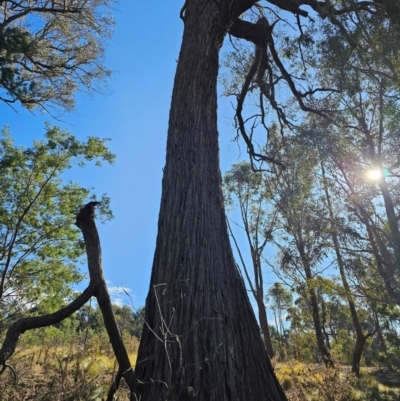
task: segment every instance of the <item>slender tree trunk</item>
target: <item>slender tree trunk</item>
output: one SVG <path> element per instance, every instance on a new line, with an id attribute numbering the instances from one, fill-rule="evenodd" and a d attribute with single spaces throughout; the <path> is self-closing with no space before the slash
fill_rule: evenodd
<path id="1" fill-rule="evenodd" d="M 264 290 L 263 285 L 264 285 L 261 262 L 261 250 L 259 249 L 255 250 L 252 245 L 250 245 L 252 249 L 252 258 L 255 281 L 255 291 L 254 295 L 256 299 L 258 309 L 260 325 L 262 331 L 264 336 L 264 343 L 267 351 L 270 358 L 272 358 L 274 355 L 267 317 L 266 308 L 264 304 Z M 258 246 L 258 240 L 255 245 Z"/>
<path id="2" fill-rule="evenodd" d="M 300 352 L 301 347 L 300 349 L 297 339 L 296 342 L 296 359 L 300 361 L 302 360 L 301 351 Z"/>
<path id="3" fill-rule="evenodd" d="M 277 336 L 278 346 L 278 352 L 279 358 L 282 358 L 282 349 L 281 338 L 279 330 L 278 320 L 277 317 L 277 313 L 275 309 L 275 307 L 273 312 L 274 316 L 274 319 L 276 332 Z"/>
<path id="4" fill-rule="evenodd" d="M 241 252 L 234 235 L 228 223 L 228 230 L 233 240 L 241 260 L 244 272 L 252 293 L 257 303 L 260 326 L 263 334 L 264 344 L 270 358 L 274 357 L 274 352 L 268 324 L 266 308 L 264 304 L 264 296 L 262 272 L 259 253 L 255 258 L 255 251 L 253 245 L 249 239 L 249 242 L 252 254 L 252 261 L 255 280 L 255 284 L 251 279 L 246 266 L 242 257 Z M 248 240 L 249 236 L 247 232 Z"/>
<path id="5" fill-rule="evenodd" d="M 352 372 L 359 376 L 360 372 L 360 363 L 363 351 L 366 341 L 367 336 L 357 334 L 356 338 L 356 342 L 353 353 L 352 366 Z"/>
<path id="6" fill-rule="evenodd" d="M 146 302 L 145 324 L 137 357 L 135 397 L 143 401 L 177 400 L 226 401 L 236 400 L 240 401 L 287 400 L 275 376 L 260 335 L 259 329 L 242 280 L 235 263 L 229 241 L 222 197 L 216 110 L 217 106 L 216 88 L 218 71 L 218 54 L 224 37 L 233 21 L 255 2 L 242 0 L 186 0 L 184 35 L 175 79 L 169 123 L 166 164 L 164 172 L 156 248 L 149 291 Z"/>
<path id="7" fill-rule="evenodd" d="M 323 334 L 322 329 L 316 292 L 314 287 L 310 286 L 308 289 L 310 299 L 311 309 L 313 319 L 316 338 L 319 351 L 321 355 L 323 361 L 326 366 L 331 367 L 335 367 L 329 350 L 326 345 Z M 301 257 L 302 263 L 307 281 L 310 282 L 312 281 L 313 277 L 306 253 L 305 252 L 303 243 L 300 235 L 298 235 L 296 241 L 297 246 L 299 253 Z"/>
<path id="8" fill-rule="evenodd" d="M 391 362 L 389 358 L 388 359 L 388 354 L 386 342 L 381 329 L 378 316 L 376 312 L 374 311 L 373 313 L 376 331 L 379 341 L 381 345 L 381 348 L 385 355 L 386 359 L 385 358 L 385 363 L 389 370 L 393 370 L 393 367 Z"/>
<path id="9" fill-rule="evenodd" d="M 322 298 L 322 306 L 321 304 L 322 310 L 322 316 L 321 323 L 322 329 L 325 339 L 328 350 L 331 350 L 331 346 L 328 332 L 326 330 L 326 306 L 324 301 Z"/>
<path id="10" fill-rule="evenodd" d="M 365 345 L 367 336 L 363 332 L 358 316 L 354 300 L 348 282 L 339 242 L 334 223 L 334 217 L 330 194 L 325 179 L 325 170 L 322 160 L 321 162 L 321 169 L 324 182 L 324 189 L 327 201 L 331 228 L 331 236 L 333 241 L 340 274 L 342 282 L 349 308 L 356 334 L 356 344 L 353 353 L 352 372 L 358 376 L 360 372 L 360 363 L 364 346 Z"/>
<path id="11" fill-rule="evenodd" d="M 256 299 L 257 303 L 259 318 L 260 325 L 264 338 L 264 343 L 269 356 L 272 358 L 274 355 L 274 353 L 272 345 L 272 341 L 270 335 L 269 327 L 267 317 L 266 309 L 263 300 L 263 294 L 261 294 L 257 293 Z"/>
<path id="12" fill-rule="evenodd" d="M 328 348 L 325 342 L 321 324 L 317 299 L 314 288 L 310 288 L 309 293 L 311 304 L 313 320 L 317 343 L 320 352 L 323 360 L 324 364 L 329 367 L 334 367 L 334 364 Z"/>
<path id="13" fill-rule="evenodd" d="M 386 357 L 388 353 L 386 342 L 381 329 L 378 316 L 376 312 L 374 312 L 374 318 L 376 330 L 379 340 L 381 344 L 382 349 Z"/>
<path id="14" fill-rule="evenodd" d="M 394 254 L 398 271 L 400 271 L 400 234 L 399 223 L 396 214 L 393 202 L 386 182 L 383 176 L 379 182 L 381 191 L 385 206 L 386 213 L 390 229 L 393 246 Z"/>

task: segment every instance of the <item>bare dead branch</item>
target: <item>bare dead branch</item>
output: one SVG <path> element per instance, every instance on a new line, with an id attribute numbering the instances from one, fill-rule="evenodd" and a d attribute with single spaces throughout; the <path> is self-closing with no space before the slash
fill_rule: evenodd
<path id="1" fill-rule="evenodd" d="M 24 318 L 17 320 L 8 330 L 2 348 L 0 348 L 0 364 L 2 367 L 0 371 L 2 374 L 8 366 L 6 362 L 11 357 L 14 352 L 20 336 L 25 331 L 41 327 L 46 327 L 60 322 L 81 308 L 92 296 L 96 297 L 103 316 L 105 326 L 119 366 L 118 375 L 124 378 L 130 388 L 133 388 L 134 373 L 113 312 L 111 301 L 103 274 L 100 242 L 96 226 L 94 222 L 94 208 L 101 203 L 98 202 L 91 202 L 82 208 L 77 217 L 76 222 L 77 226 L 81 229 L 85 240 L 90 280 L 89 286 L 72 302 L 68 305 L 54 313 L 40 316 Z"/>

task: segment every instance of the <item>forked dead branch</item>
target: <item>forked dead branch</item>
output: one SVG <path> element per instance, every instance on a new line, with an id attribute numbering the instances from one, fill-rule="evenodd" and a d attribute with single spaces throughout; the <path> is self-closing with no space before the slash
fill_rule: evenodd
<path id="1" fill-rule="evenodd" d="M 90 281 L 88 287 L 72 302 L 63 308 L 54 313 L 40 316 L 30 317 L 20 319 L 13 324 L 8 330 L 3 344 L 0 350 L 0 375 L 8 368 L 12 369 L 12 367 L 6 363 L 13 354 L 18 343 L 20 335 L 29 330 L 56 324 L 67 318 L 80 309 L 92 296 L 96 298 L 103 315 L 104 323 L 115 355 L 119 365 L 119 370 L 114 383 L 108 394 L 108 400 L 112 400 L 115 392 L 118 387 L 121 377 L 123 377 L 131 390 L 133 386 L 133 371 L 129 359 L 113 310 L 103 273 L 100 242 L 96 226 L 94 221 L 95 213 L 95 207 L 101 204 L 98 202 L 90 202 L 80 210 L 76 220 L 77 226 L 81 229 L 85 241 Z"/>

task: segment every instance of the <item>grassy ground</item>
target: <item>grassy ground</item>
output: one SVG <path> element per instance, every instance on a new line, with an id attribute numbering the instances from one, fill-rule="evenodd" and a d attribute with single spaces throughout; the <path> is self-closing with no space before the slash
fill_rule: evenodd
<path id="1" fill-rule="evenodd" d="M 20 347 L 9 362 L 13 367 L 15 374 L 9 369 L 1 376 L 0 385 L 0 401 L 23 401 L 27 400 L 44 401 L 100 401 L 105 398 L 115 376 L 117 369 L 116 362 L 108 342 L 100 344 L 96 341 L 88 342 L 84 346 L 75 344 L 73 340 L 68 346 L 58 346 L 53 341 L 40 346 L 35 346 L 24 349 Z M 136 338 L 126 339 L 129 356 L 132 364 L 135 365 L 138 342 Z M 115 398 L 122 401 L 129 401 L 127 389 L 122 385 Z"/>
<path id="2" fill-rule="evenodd" d="M 334 369 L 327 369 L 323 366 L 319 364 L 306 364 L 298 362 L 288 362 L 284 363 L 277 363 L 275 368 L 277 376 L 285 390 L 290 401 L 400 401 L 400 376 L 399 372 L 394 372 L 382 371 L 372 368 L 362 368 L 360 376 L 358 379 L 352 374 L 348 366 L 340 366 Z"/>
<path id="3" fill-rule="evenodd" d="M 97 340 L 78 342 L 73 339 L 66 345 L 60 345 L 56 338 L 39 346 L 20 347 L 9 362 L 14 368 L 17 377 L 8 369 L 0 378 L 0 401 L 101 401 L 106 395 L 116 373 L 116 362 L 107 340 Z M 358 380 L 350 372 L 349 368 L 344 366 L 334 369 L 326 369 L 318 364 L 306 364 L 295 361 L 275 364 L 276 373 L 290 401 L 400 401 L 400 374 L 396 372 L 383 372 L 376 369 L 363 369 Z M 132 364 L 136 361 L 138 342 L 135 337 L 125 339 Z M 123 385 L 116 395 L 118 401 L 129 401 L 127 389 Z"/>

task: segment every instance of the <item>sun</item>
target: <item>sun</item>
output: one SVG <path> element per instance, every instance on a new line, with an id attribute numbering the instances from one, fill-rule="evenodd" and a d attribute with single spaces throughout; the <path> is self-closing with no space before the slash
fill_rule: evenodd
<path id="1" fill-rule="evenodd" d="M 381 170 L 375 169 L 369 169 L 371 170 L 367 170 L 366 175 L 368 178 L 369 179 L 373 181 L 376 181 L 382 178 L 383 174 Z"/>

